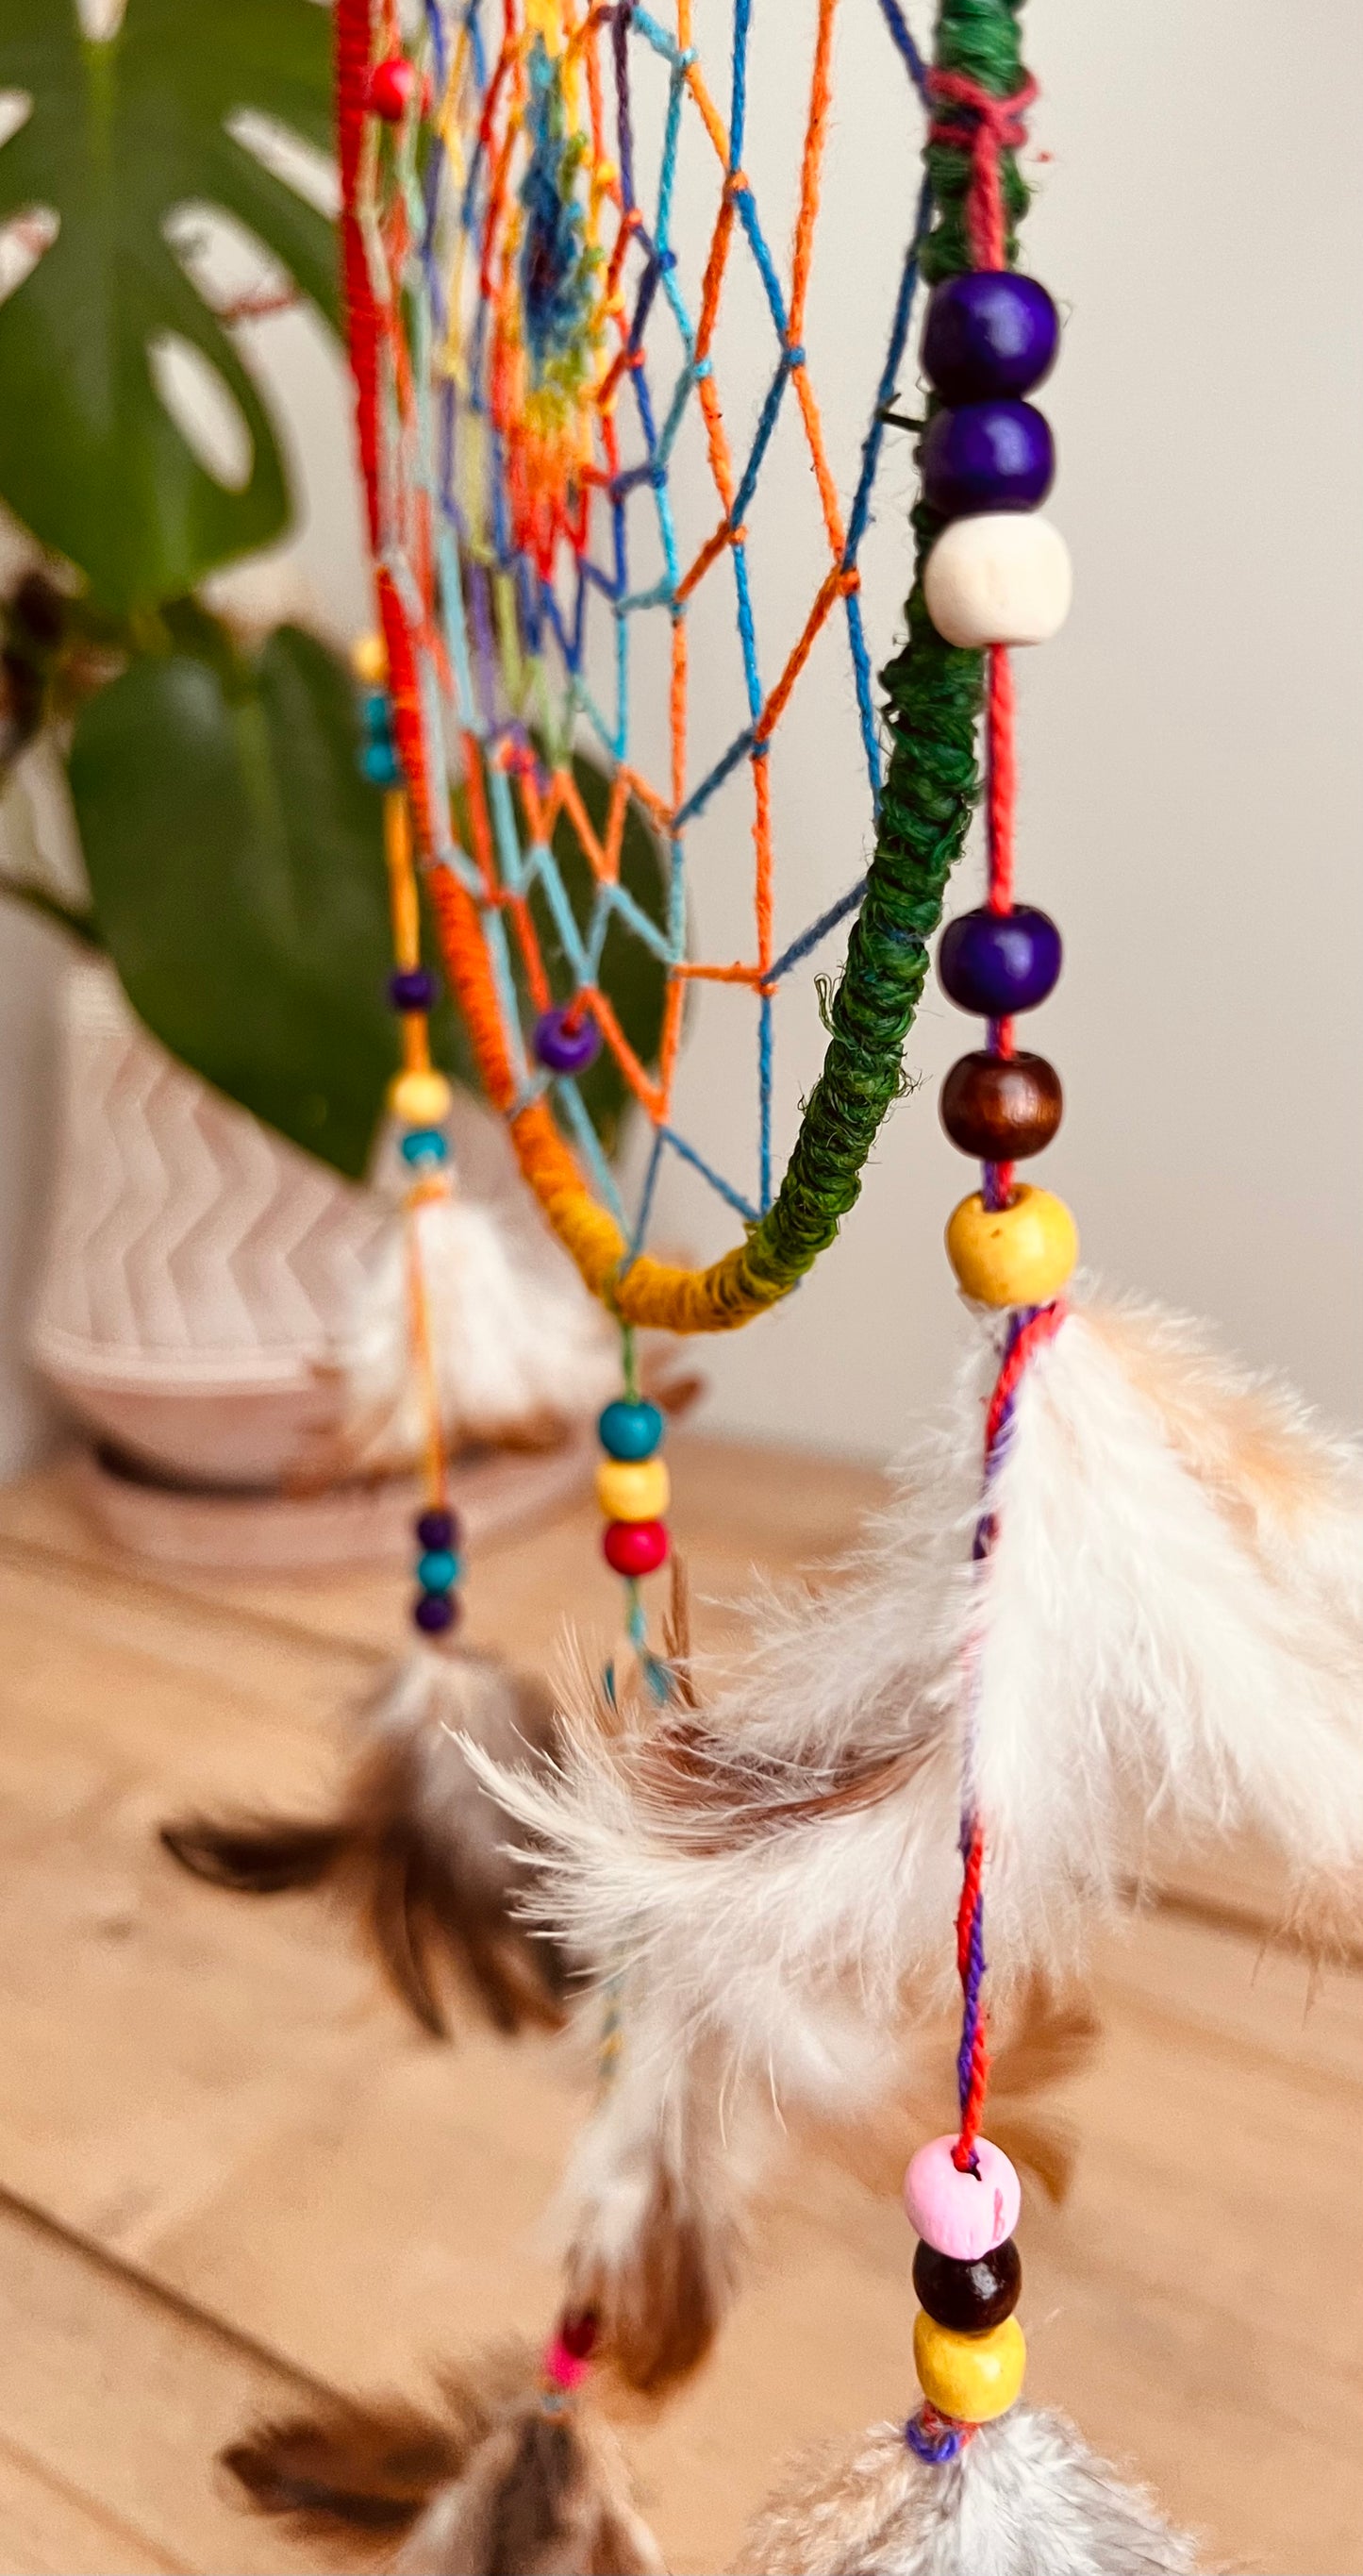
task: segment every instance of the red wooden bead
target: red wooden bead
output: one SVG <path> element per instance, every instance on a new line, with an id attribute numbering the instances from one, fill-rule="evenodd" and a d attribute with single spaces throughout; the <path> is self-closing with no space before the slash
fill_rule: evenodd
<path id="1" fill-rule="evenodd" d="M 618 1575 L 635 1578 L 652 1573 L 666 1561 L 669 1545 L 667 1529 L 661 1521 L 654 1520 L 635 1522 L 612 1522 L 604 1529 L 602 1543 L 605 1560 Z"/>
<path id="2" fill-rule="evenodd" d="M 1057 1133 L 1064 1108 L 1060 1077 L 1046 1059 L 1025 1052 L 1006 1058 L 979 1051 L 961 1058 L 945 1077 L 939 1110 L 945 1131 L 960 1150 L 983 1162 L 1012 1162 L 1040 1152 Z"/>
<path id="3" fill-rule="evenodd" d="M 371 111 L 392 124 L 401 121 L 413 97 L 417 79 L 416 67 L 404 56 L 391 56 L 380 61 L 371 69 L 368 85 L 368 105 Z"/>

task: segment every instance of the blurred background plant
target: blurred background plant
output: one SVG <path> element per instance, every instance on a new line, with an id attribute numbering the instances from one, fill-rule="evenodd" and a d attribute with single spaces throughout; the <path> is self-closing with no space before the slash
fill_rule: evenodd
<path id="1" fill-rule="evenodd" d="M 353 1180 L 368 1171 L 398 1050 L 384 991 L 390 958 L 379 792 L 359 774 L 353 683 L 329 645 L 292 624 L 253 637 L 203 595 L 213 574 L 287 536 L 297 504 L 277 420 L 234 341 L 234 328 L 301 297 L 339 330 L 330 182 L 330 14 L 313 0 L 134 0 L 94 33 L 68 0 L 8 0 L 0 25 L 0 89 L 12 102 L 0 158 L 0 212 L 12 264 L 0 310 L 0 497 L 42 550 L 0 605 L 1 764 L 45 736 L 63 759 L 88 885 L 77 900 L 25 865 L 0 879 L 0 890 L 53 916 L 108 957 L 138 1017 L 177 1058 L 279 1133 Z M 600 977 L 639 1056 L 657 1057 L 662 971 L 640 942 L 607 938 Z M 627 823 L 621 875 L 644 908 L 661 919 L 664 892 L 657 848 L 637 809 Z M 628 1095 L 607 1049 L 582 1091 L 608 1151 L 616 1146 Z M 224 230 L 249 239 L 250 285 L 229 298 L 214 290 L 213 242 Z M 447 1007 L 432 1031 L 437 1058 L 456 1081 L 475 1083 L 461 1031 Z M 564 833 L 555 847 L 571 900 L 585 917 L 589 866 Z M 605 819 L 603 774 L 579 754 L 577 782 L 594 821 Z M 552 982 L 559 949 L 547 904 L 531 902 Z"/>

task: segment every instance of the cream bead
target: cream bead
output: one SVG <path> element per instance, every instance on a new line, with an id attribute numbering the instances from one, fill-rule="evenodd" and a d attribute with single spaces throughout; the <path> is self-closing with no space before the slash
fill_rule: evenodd
<path id="1" fill-rule="evenodd" d="M 941 533 L 930 551 L 924 574 L 924 593 L 929 614 L 939 634 L 951 645 L 974 648 L 1042 643 L 1051 639 L 1065 622 L 1072 598 L 1072 568 L 1066 543 L 1051 522 L 1033 512 L 999 512 L 958 518 Z"/>

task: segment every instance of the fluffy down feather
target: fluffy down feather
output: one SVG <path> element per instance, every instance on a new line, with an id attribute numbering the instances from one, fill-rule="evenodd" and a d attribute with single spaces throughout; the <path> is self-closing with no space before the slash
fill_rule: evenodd
<path id="1" fill-rule="evenodd" d="M 885 2089 L 904 2012 L 939 2000 L 949 1979 L 958 1813 L 968 1736 L 988 1844 L 986 1899 L 995 1970 L 1067 1977 L 1081 1958 L 1093 1914 L 1115 1909 L 1141 1870 L 1152 1828 L 1195 1837 L 1253 1825 L 1278 1844 L 1301 1881 L 1337 1881 L 1363 1864 L 1363 1483 L 1354 1453 L 1317 1433 L 1298 1406 L 1215 1362 L 1189 1328 L 1145 1311 L 1071 1313 L 1025 1373 L 992 1497 L 998 1536 L 982 1567 L 969 1558 L 979 1504 L 981 1401 L 997 1361 L 971 1371 L 951 1431 L 927 1444 L 840 1587 L 763 1604 L 742 1671 L 703 1708 L 604 1713 L 581 1699 L 566 1712 L 560 1773 L 512 1781 L 481 1765 L 514 1812 L 552 1847 L 545 1868 L 551 1918 L 580 1955 L 615 1958 L 648 1999 L 645 2047 L 667 2062 L 686 2038 L 713 2036 L 734 2081 L 746 2069 L 787 2099 L 847 2114 Z"/>
<path id="2" fill-rule="evenodd" d="M 740 2555 L 737 2576 L 1195 2576 L 1194 2544 L 1165 2525 L 1147 2496 L 1121 2482 L 1060 2417 L 1021 2406 L 979 2432 L 957 2462 L 935 2467 L 918 2462 L 898 2425 L 878 2426 L 848 2451 L 816 2460 L 759 2516 Z"/>
<path id="3" fill-rule="evenodd" d="M 473 1442 L 539 1447 L 553 1445 L 617 1391 L 618 1359 L 608 1321 L 565 1260 L 518 1257 L 492 1209 L 453 1192 L 424 1201 L 387 1233 L 345 1337 L 343 1420 L 331 1473 L 392 1473 L 422 1456 L 425 1436 L 425 1389 L 411 1356 L 410 1267 L 414 1249 L 422 1267 L 442 1428 L 451 1447 Z"/>
<path id="4" fill-rule="evenodd" d="M 194 1818 L 163 1828 L 165 1846 L 194 1874 L 241 1893 L 266 1894 L 325 1884 L 357 1911 L 396 1990 L 426 2029 L 443 2036 L 447 2030 L 439 1967 L 452 1967 L 498 2028 L 511 2031 L 527 2021 L 553 2025 L 562 2019 L 573 1964 L 553 1939 L 532 1930 L 524 1919 L 534 1863 L 526 1834 L 471 1772 L 461 1736 L 507 1763 L 548 1766 L 557 1740 L 552 1703 L 542 1684 L 485 1656 L 417 1648 L 356 1714 L 359 1744 L 339 1811 L 324 1821 L 246 1816 L 229 1819 Z"/>

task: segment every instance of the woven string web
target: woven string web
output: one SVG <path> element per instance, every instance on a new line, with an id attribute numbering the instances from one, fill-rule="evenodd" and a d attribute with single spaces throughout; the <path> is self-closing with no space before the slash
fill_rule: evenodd
<path id="1" fill-rule="evenodd" d="M 371 351 L 377 432 L 365 461 L 378 559 L 413 637 L 422 778 L 412 784 L 428 852 L 471 895 L 516 1114 L 550 1087 L 527 1042 L 536 1013 L 566 1001 L 594 1018 L 648 1124 L 627 1184 L 604 1158 L 573 1078 L 554 1078 L 555 1106 L 597 1194 L 635 1251 L 645 1242 L 664 1160 L 678 1155 L 747 1222 L 769 1206 L 774 1180 L 773 1010 L 780 990 L 857 908 L 880 780 L 880 751 L 860 565 L 908 330 L 924 207 L 915 182 L 925 70 L 896 0 L 842 0 L 873 23 L 900 150 L 863 177 L 866 230 L 898 230 L 858 409 L 865 432 L 841 476 L 831 459 L 805 334 L 830 133 L 837 134 L 838 0 L 765 0 L 784 47 L 800 42 L 799 108 L 774 136 L 754 49 L 751 0 L 427 0 L 414 58 L 426 67 L 420 108 L 394 132 L 369 116 L 355 134 L 353 195 L 375 317 Z M 783 920 L 771 755 L 783 723 L 819 727 L 831 695 L 855 726 L 861 804 L 821 862 L 820 904 Z M 683 1019 L 697 986 L 727 987 L 746 1005 L 753 1105 L 727 1104 L 722 1152 L 684 1133 L 676 1089 Z M 666 979 L 658 1062 L 639 1061 L 600 983 L 606 938 L 643 942 Z M 818 517 L 813 541 L 786 547 L 779 524 L 767 532 L 776 574 L 763 589 L 752 536 L 764 467 L 795 438 Z M 619 878 L 622 835 L 631 800 L 648 816 L 663 856 L 659 903 L 644 905 Z M 568 763 L 576 745 L 608 775 L 610 800 L 594 825 Z M 764 112 L 762 165 L 781 163 L 779 227 L 744 159 Z M 589 902 L 570 900 L 554 845 L 566 827 L 588 866 Z M 377 0 L 370 58 L 402 42 L 392 0 Z M 837 290 L 852 302 L 871 290 L 844 252 Z M 535 892 L 555 925 L 552 976 L 536 931 Z M 902 598 L 909 548 L 899 515 L 892 592 Z M 727 361 L 722 317 L 737 297 L 744 318 Z M 730 657 L 717 684 L 721 621 Z"/>

